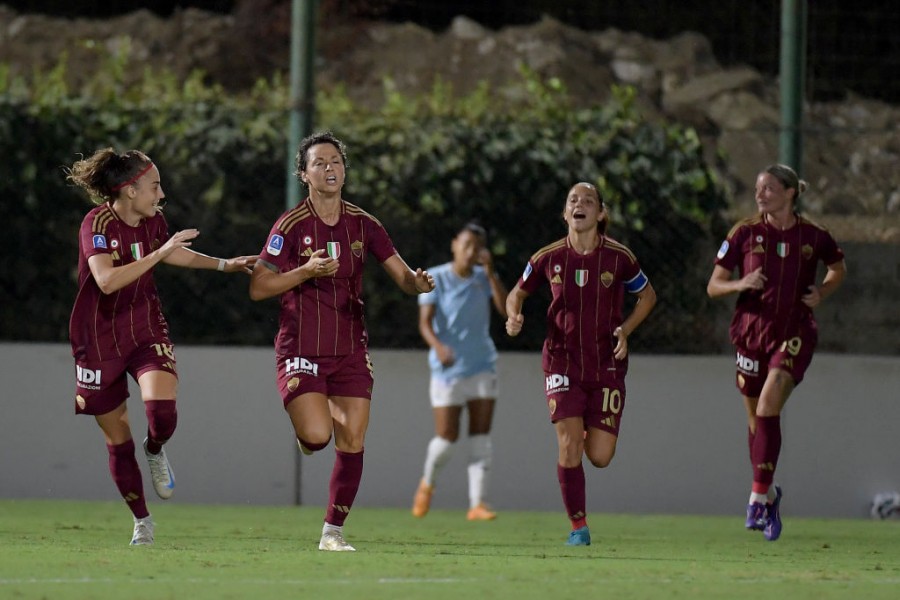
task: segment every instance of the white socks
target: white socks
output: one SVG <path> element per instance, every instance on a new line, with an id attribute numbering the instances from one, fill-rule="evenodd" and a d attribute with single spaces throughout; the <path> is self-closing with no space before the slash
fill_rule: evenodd
<path id="1" fill-rule="evenodd" d="M 767 494 L 762 494 L 754 492 L 751 492 L 749 500 L 749 503 L 756 503 L 765 504 L 774 502 L 776 495 L 775 490 L 775 486 L 771 485 L 768 490 Z"/>
<path id="2" fill-rule="evenodd" d="M 468 467 L 470 509 L 484 502 L 488 489 L 490 468 L 492 460 L 492 443 L 489 435 L 483 434 L 470 437 L 470 459 Z"/>
<path id="3" fill-rule="evenodd" d="M 437 474 L 452 456 L 455 444 L 439 436 L 435 436 L 430 440 L 427 450 L 423 476 L 423 480 L 429 485 L 434 485 Z"/>
<path id="4" fill-rule="evenodd" d="M 489 478 L 489 472 L 492 461 L 492 444 L 490 436 L 486 434 L 472 436 L 469 438 L 470 450 L 468 469 L 470 507 L 474 507 L 484 502 L 488 490 Z M 423 478 L 426 484 L 433 486 L 438 473 L 449 460 L 453 454 L 456 444 L 436 435 L 429 443 L 424 467 Z"/>

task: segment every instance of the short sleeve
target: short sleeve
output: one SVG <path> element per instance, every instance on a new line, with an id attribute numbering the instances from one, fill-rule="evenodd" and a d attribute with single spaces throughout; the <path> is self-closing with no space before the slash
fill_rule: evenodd
<path id="1" fill-rule="evenodd" d="M 842 261 L 845 257 L 844 253 L 833 237 L 829 232 L 826 232 L 821 251 L 821 256 L 822 260 L 825 265 L 831 265 Z"/>
<path id="2" fill-rule="evenodd" d="M 630 263 L 626 268 L 624 272 L 624 286 L 626 291 L 633 294 L 640 293 L 649 284 L 649 280 L 636 260 Z"/>
<path id="3" fill-rule="evenodd" d="M 289 258 L 292 255 L 291 250 L 293 243 L 286 233 L 277 226 L 283 219 L 279 219 L 271 229 L 268 236 L 264 247 L 259 256 L 260 260 L 273 265 L 277 267 L 279 271 L 282 271 L 288 266 Z"/>
<path id="4" fill-rule="evenodd" d="M 86 259 L 99 254 L 111 254 L 112 252 L 110 241 L 105 230 L 105 226 L 101 227 L 98 219 L 94 218 L 93 212 L 87 215 L 82 222 L 79 235 L 82 249 Z"/>
<path id="5" fill-rule="evenodd" d="M 366 228 L 368 244 L 368 250 L 381 264 L 397 252 L 387 232 L 379 221 L 373 218 L 367 218 L 365 228 Z"/>
<path id="6" fill-rule="evenodd" d="M 741 261 L 741 245 L 749 230 L 747 227 L 739 227 L 728 236 L 722 243 L 716 255 L 715 264 L 724 268 L 730 272 L 737 268 Z"/>
<path id="7" fill-rule="evenodd" d="M 518 281 L 519 288 L 529 294 L 533 294 L 542 284 L 546 280 L 543 271 L 548 255 L 545 254 L 538 258 L 533 255 L 526 265 L 524 270 Z"/>

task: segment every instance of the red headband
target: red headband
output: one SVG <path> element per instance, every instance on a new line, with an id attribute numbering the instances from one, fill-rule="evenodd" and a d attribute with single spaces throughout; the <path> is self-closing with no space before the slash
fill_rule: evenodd
<path id="1" fill-rule="evenodd" d="M 117 192 L 125 187 L 133 184 L 149 171 L 154 165 L 151 161 L 140 171 L 130 179 L 113 187 L 111 190 L 113 192 Z"/>

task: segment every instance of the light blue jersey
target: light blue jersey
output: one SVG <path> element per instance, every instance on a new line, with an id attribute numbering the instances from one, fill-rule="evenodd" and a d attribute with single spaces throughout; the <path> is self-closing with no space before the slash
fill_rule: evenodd
<path id="1" fill-rule="evenodd" d="M 485 372 L 496 372 L 497 351 L 489 331 L 492 293 L 489 280 L 483 267 L 475 265 L 472 276 L 463 279 L 453 272 L 451 262 L 427 270 L 434 277 L 435 287 L 433 291 L 418 296 L 419 305 L 435 305 L 432 327 L 439 340 L 454 350 L 455 362 L 447 368 L 441 365 L 433 348 L 429 352 L 429 363 L 433 376 L 448 380 L 466 377 Z"/>

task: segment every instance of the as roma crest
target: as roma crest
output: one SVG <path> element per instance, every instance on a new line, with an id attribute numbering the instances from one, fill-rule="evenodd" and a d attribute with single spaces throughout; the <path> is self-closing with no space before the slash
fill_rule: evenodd
<path id="1" fill-rule="evenodd" d="M 609 288 L 612 284 L 614 280 L 614 274 L 608 271 L 604 271 L 600 276 L 600 281 L 604 287 Z"/>

